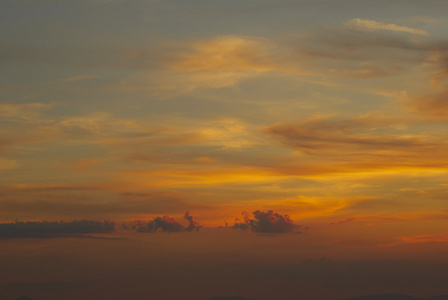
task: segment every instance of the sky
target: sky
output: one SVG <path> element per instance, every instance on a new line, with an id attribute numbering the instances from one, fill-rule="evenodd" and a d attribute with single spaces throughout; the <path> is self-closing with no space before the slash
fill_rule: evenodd
<path id="1" fill-rule="evenodd" d="M 448 2 L 443 0 L 294 0 L 0 0 L 0 223 L 11 224 L 0 228 L 0 255 L 5 273 L 0 291 L 9 300 L 27 293 L 38 300 L 55 299 L 124 299 L 131 289 L 134 296 L 149 296 L 147 282 L 153 282 L 152 296 L 162 300 L 208 300 L 214 296 L 242 296 L 255 300 L 297 299 L 300 292 L 305 300 L 333 300 L 377 292 L 400 292 L 421 296 L 448 293 L 445 281 L 448 246 L 448 93 Z M 101 225 L 105 219 L 120 228 L 111 232 Z M 51 233 L 37 233 L 48 220 Z M 59 221 L 70 222 L 63 228 Z M 90 220 L 89 226 L 78 221 Z"/>

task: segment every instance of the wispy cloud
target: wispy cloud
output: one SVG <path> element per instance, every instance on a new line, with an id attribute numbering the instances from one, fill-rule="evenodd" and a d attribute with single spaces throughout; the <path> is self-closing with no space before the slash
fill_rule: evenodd
<path id="1" fill-rule="evenodd" d="M 91 79 L 99 78 L 99 76 L 97 75 L 88 74 L 86 75 L 82 75 L 66 78 L 63 79 L 64 82 L 72 82 L 84 80 Z"/>
<path id="2" fill-rule="evenodd" d="M 278 66 L 273 62 L 269 52 L 269 48 L 275 46 L 266 39 L 253 37 L 235 36 L 222 36 L 217 38 L 192 44 L 189 53 L 181 54 L 178 62 L 172 66 L 187 72 L 203 71 L 226 72 L 233 71 L 266 71 L 278 69 Z"/>
<path id="3" fill-rule="evenodd" d="M 448 234 L 434 234 L 432 235 L 421 235 L 409 236 L 401 237 L 400 236 L 399 241 L 385 244 L 381 244 L 377 246 L 379 247 L 391 247 L 403 244 L 415 244 L 419 243 L 440 242 L 448 242 Z"/>
<path id="4" fill-rule="evenodd" d="M 55 106 L 54 104 L 44 103 L 0 103 L 0 117 L 8 118 L 12 118 L 27 119 L 34 118 L 40 115 L 41 112 L 49 109 Z"/>
<path id="5" fill-rule="evenodd" d="M 427 36 L 430 34 L 423 30 L 389 23 L 385 23 L 377 21 L 361 19 L 357 18 L 358 19 L 352 19 L 346 22 L 345 25 L 347 27 L 362 30 L 374 31 L 375 30 L 384 30 L 398 32 L 404 32 L 413 34 L 418 35 Z"/>

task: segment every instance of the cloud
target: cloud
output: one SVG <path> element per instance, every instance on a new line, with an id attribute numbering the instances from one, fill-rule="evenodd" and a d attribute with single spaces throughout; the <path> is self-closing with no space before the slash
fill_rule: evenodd
<path id="1" fill-rule="evenodd" d="M 355 218 L 348 218 L 344 220 L 340 220 L 331 222 L 332 225 L 338 224 L 342 224 L 352 222 L 356 220 Z"/>
<path id="2" fill-rule="evenodd" d="M 88 74 L 86 75 L 82 75 L 66 78 L 63 79 L 64 82 L 74 82 L 84 80 L 91 79 L 95 79 L 100 77 L 98 75 Z"/>
<path id="3" fill-rule="evenodd" d="M 404 32 L 413 34 L 418 35 L 428 36 L 430 34 L 423 30 L 398 25 L 394 24 L 389 24 L 372 20 L 367 20 L 356 18 L 358 19 L 352 19 L 346 22 L 345 25 L 347 27 L 362 30 L 374 31 L 375 30 L 383 30 L 399 32 Z"/>
<path id="4" fill-rule="evenodd" d="M 266 212 L 258 211 L 253 212 L 253 218 L 252 220 L 247 212 L 242 213 L 243 217 L 243 221 L 236 219 L 234 224 L 231 228 L 237 229 L 241 229 L 245 230 L 250 228 L 253 232 L 262 233 L 282 233 L 295 232 L 300 226 L 294 224 L 288 215 L 281 215 L 270 210 Z"/>
<path id="5" fill-rule="evenodd" d="M 197 230 L 201 227 L 198 222 L 195 221 L 193 216 L 190 215 L 189 211 L 187 211 L 184 216 L 184 219 L 187 220 L 188 224 L 189 224 L 186 228 L 187 231 Z"/>
<path id="6" fill-rule="evenodd" d="M 21 103 L 23 104 L 15 103 L 0 103 L 0 117 L 8 119 L 29 119 L 38 117 L 42 111 L 47 110 L 55 106 L 53 104 L 43 103 Z"/>
<path id="7" fill-rule="evenodd" d="M 428 89 L 432 92 L 418 92 L 420 94 L 408 96 L 406 100 L 407 107 L 414 111 L 433 117 L 440 118 L 444 118 L 448 117 L 448 89 L 447 85 L 448 73 L 448 45 L 445 41 L 431 44 L 426 47 L 426 58 L 423 62 L 425 65 L 430 67 L 429 81 L 432 86 Z"/>
<path id="8" fill-rule="evenodd" d="M 406 150 L 411 148 L 429 146 L 430 144 L 423 139 L 425 138 L 419 136 L 392 134 L 385 134 L 379 129 L 391 129 L 402 122 L 390 118 L 378 116 L 365 116 L 349 119 L 340 119 L 328 116 L 316 116 L 305 120 L 290 124 L 279 123 L 268 126 L 263 132 L 279 139 L 284 144 L 306 153 L 325 152 L 330 149 L 341 148 L 350 148 L 352 152 L 360 149 L 374 151 L 372 150 L 387 149 Z"/>
<path id="9" fill-rule="evenodd" d="M 440 118 L 444 118 L 448 117 L 448 88 L 444 88 L 436 93 L 426 95 L 418 97 L 411 98 L 408 104 L 413 110 L 435 117 Z"/>
<path id="10" fill-rule="evenodd" d="M 188 222 L 188 226 L 185 226 L 177 222 L 175 219 L 168 216 L 167 215 L 162 217 L 156 217 L 151 221 L 138 227 L 137 232 L 155 232 L 159 230 L 159 229 L 163 232 L 182 232 L 189 231 L 198 230 L 202 227 L 194 219 L 190 214 L 188 210 L 184 215 L 184 219 Z"/>
<path id="11" fill-rule="evenodd" d="M 273 63 L 268 52 L 272 45 L 267 39 L 256 37 L 248 37 L 244 36 L 228 35 L 204 41 L 192 43 L 188 52 L 180 55 L 179 61 L 172 66 L 183 71 L 192 72 L 204 71 L 211 72 L 263 71 L 279 69 L 277 65 Z"/>
<path id="12" fill-rule="evenodd" d="M 416 121 L 404 118 L 390 118 L 382 116 L 370 115 L 344 119 L 328 116 L 319 116 L 313 117 L 293 123 L 281 123 L 273 124 L 265 128 L 263 132 L 272 137 L 281 145 L 295 150 L 306 159 L 298 159 L 296 164 L 278 164 L 271 168 L 285 174 L 312 176 L 323 176 L 328 175 L 341 176 L 356 173 L 367 176 L 377 175 L 383 172 L 393 174 L 404 172 L 409 175 L 425 172 L 445 172 L 448 168 L 446 161 L 448 157 L 448 144 L 445 140 L 443 133 L 425 134 L 417 134 L 408 129 L 407 125 L 414 126 Z"/>
<path id="13" fill-rule="evenodd" d="M 108 233 L 116 231 L 116 225 L 114 222 L 104 221 L 82 220 L 81 221 L 63 222 L 21 222 L 17 221 L 14 223 L 4 223 L 0 224 L 0 239 L 19 238 L 44 238 L 67 237 L 73 237 L 78 235 L 82 235 L 96 233 Z"/>
<path id="14" fill-rule="evenodd" d="M 415 244 L 419 243 L 438 242 L 448 242 L 448 234 L 436 234 L 432 235 L 418 235 L 412 236 L 400 237 L 398 241 L 391 243 L 383 244 L 377 246 L 379 247 L 391 247 L 403 244 Z"/>
<path id="15" fill-rule="evenodd" d="M 443 19 L 435 18 L 431 16 L 417 16 L 410 19 L 411 23 L 412 22 L 429 23 L 434 24 L 442 23 L 446 22 L 446 19 Z"/>

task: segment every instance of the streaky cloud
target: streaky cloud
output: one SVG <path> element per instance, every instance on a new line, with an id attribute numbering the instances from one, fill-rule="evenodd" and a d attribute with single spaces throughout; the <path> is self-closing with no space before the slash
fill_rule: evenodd
<path id="1" fill-rule="evenodd" d="M 352 19 L 345 23 L 347 27 L 353 28 L 361 30 L 385 30 L 399 32 L 404 32 L 419 35 L 427 36 L 430 34 L 424 30 L 412 28 L 406 26 L 402 26 L 394 24 L 390 24 L 372 20 L 368 20 L 356 18 L 357 19 Z"/>

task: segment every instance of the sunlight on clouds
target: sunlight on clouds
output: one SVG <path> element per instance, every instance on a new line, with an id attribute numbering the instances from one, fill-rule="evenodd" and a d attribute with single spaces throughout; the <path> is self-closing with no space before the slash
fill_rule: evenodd
<path id="1" fill-rule="evenodd" d="M 192 72 L 203 71 L 212 72 L 257 71 L 266 71 L 279 69 L 271 60 L 268 53 L 269 48 L 273 47 L 267 39 L 261 38 L 234 36 L 223 36 L 215 39 L 196 43 L 192 45 L 192 53 L 184 54 L 179 61 L 174 67 L 184 71 Z"/>
<path id="2" fill-rule="evenodd" d="M 215 144 L 223 146 L 223 149 L 237 149 L 256 146 L 260 143 L 259 139 L 256 134 L 255 130 L 249 128 L 248 124 L 241 120 L 228 118 L 205 123 L 202 124 L 202 128 L 196 129 L 204 135 L 209 142 L 207 143 Z"/>
<path id="3" fill-rule="evenodd" d="M 248 24 L 247 16 L 233 28 L 214 30 L 220 23 L 187 32 L 190 28 L 184 21 L 194 15 L 195 22 L 215 16 L 209 12 L 198 15 L 196 9 L 210 9 L 194 5 L 174 16 L 172 26 L 185 26 L 185 33 L 162 24 L 141 31 L 132 29 L 134 22 L 112 34 L 132 33 L 109 45 L 105 35 L 64 52 L 56 39 L 46 52 L 37 44 L 24 48 L 11 43 L 11 58 L 31 64 L 27 76 L 18 74 L 23 70 L 10 69 L 20 78 L 12 87 L 0 87 L 11 102 L 0 104 L 0 114 L 7 126 L 2 129 L 0 170 L 11 170 L 12 177 L 3 179 L 11 186 L 23 184 L 30 198 L 34 188 L 39 191 L 94 190 L 120 191 L 177 190 L 188 191 L 193 203 L 219 198 L 220 204 L 234 201 L 241 194 L 241 209 L 247 199 L 264 209 L 279 208 L 299 216 L 338 215 L 358 199 L 387 195 L 410 198 L 408 204 L 423 199 L 442 199 L 443 192 L 431 188 L 448 174 L 447 158 L 446 124 L 448 57 L 445 43 L 437 38 L 436 26 L 443 26 L 438 17 L 396 17 L 394 24 L 380 21 L 380 15 L 372 14 L 371 19 L 351 18 L 346 14 L 333 19 L 316 19 L 305 27 L 306 18 L 288 28 L 288 22 L 271 25 L 270 21 Z M 43 62 L 47 69 L 41 81 L 35 82 L 34 66 Z M 150 1 L 158 4 L 154 14 L 173 7 L 162 1 Z M 417 184 L 426 194 L 408 190 L 410 182 L 427 181 Z M 48 163 L 48 178 L 39 172 Z M 22 159 L 29 160 L 29 172 L 25 168 Z M 58 98 L 58 105 L 44 103 Z M 151 22 L 158 23 L 164 18 L 154 18 Z M 258 26 L 268 26 L 263 30 L 253 30 Z M 102 194 L 99 198 L 104 199 L 111 195 Z"/>
<path id="4" fill-rule="evenodd" d="M 155 73 L 148 73 L 148 72 L 136 74 L 124 79 L 110 87 L 108 91 L 115 91 L 129 93 L 145 93 L 158 100 L 165 100 L 194 92 L 199 89 L 218 88 L 230 87 L 247 78 L 252 77 L 257 74 L 247 71 L 242 71 L 234 72 L 230 71 L 214 72 L 186 72 L 175 70 L 162 70 Z"/>
<path id="5" fill-rule="evenodd" d="M 427 36 L 430 34 L 423 30 L 398 25 L 394 24 L 389 24 L 372 20 L 356 19 L 351 19 L 345 23 L 345 26 L 356 29 L 373 31 L 374 30 L 383 30 L 399 32 L 404 32 L 419 35 Z"/>
<path id="6" fill-rule="evenodd" d="M 212 186 L 230 183 L 239 184 L 245 184 L 261 182 L 272 182 L 284 180 L 289 176 L 279 174 L 272 172 L 251 167 L 237 166 L 215 165 L 205 168 L 201 168 L 197 164 L 192 166 L 180 168 L 171 168 L 165 171 L 161 170 L 153 171 L 141 171 L 131 170 L 121 172 L 122 180 L 135 184 L 141 188 L 156 187 L 171 187 L 171 188 L 199 186 Z"/>
<path id="7" fill-rule="evenodd" d="M 391 243 L 377 245 L 377 247 L 391 247 L 403 244 L 416 244 L 421 243 L 448 242 L 448 234 L 439 234 L 437 235 L 421 235 L 411 236 L 401 237 L 400 236 L 399 241 Z"/>
<path id="8" fill-rule="evenodd" d="M 108 113 L 102 112 L 98 112 L 82 116 L 72 116 L 59 121 L 56 125 L 59 128 L 69 133 L 88 134 L 94 134 L 112 137 L 121 135 L 119 134 L 134 133 L 146 133 L 150 132 L 149 127 L 144 123 L 129 119 L 118 118 Z"/>

